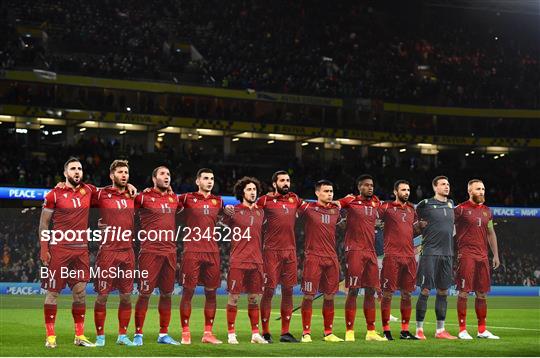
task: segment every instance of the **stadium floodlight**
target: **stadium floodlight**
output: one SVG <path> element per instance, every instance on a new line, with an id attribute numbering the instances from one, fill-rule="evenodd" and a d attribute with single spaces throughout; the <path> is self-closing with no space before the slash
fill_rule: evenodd
<path id="1" fill-rule="evenodd" d="M 122 135 L 126 133 L 128 131 L 125 130 L 123 130 L 118 133 L 121 135 Z"/>
<path id="2" fill-rule="evenodd" d="M 236 142 L 240 140 L 241 139 L 236 137 L 231 140 L 234 142 Z"/>
<path id="3" fill-rule="evenodd" d="M 300 145 L 305 146 L 306 146 L 310 143 L 307 142 L 304 142 Z"/>
<path id="4" fill-rule="evenodd" d="M 85 127 L 81 128 L 80 127 L 79 131 L 82 132 L 86 131 L 88 129 Z"/>
<path id="5" fill-rule="evenodd" d="M 398 151 L 401 153 L 405 152 L 408 150 L 406 148 L 402 148 Z"/>
<path id="6" fill-rule="evenodd" d="M 274 140 L 270 140 L 266 142 L 269 144 L 272 144 L 276 142 Z"/>

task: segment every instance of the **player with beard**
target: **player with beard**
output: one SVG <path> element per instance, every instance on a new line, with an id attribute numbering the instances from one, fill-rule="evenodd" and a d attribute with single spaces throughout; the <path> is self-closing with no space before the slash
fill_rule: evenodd
<path id="1" fill-rule="evenodd" d="M 94 282 L 94 288 L 97 293 L 94 309 L 94 320 L 97 334 L 96 341 L 96 346 L 105 346 L 105 335 L 104 330 L 106 314 L 106 306 L 109 293 L 118 288 L 120 300 L 118 310 L 119 330 L 117 344 L 130 346 L 134 345 L 126 335 L 132 311 L 130 295 L 133 288 L 133 276 L 114 278 L 110 278 L 109 270 L 118 268 L 125 272 L 135 270 L 135 257 L 132 244 L 134 209 L 134 199 L 127 191 L 127 185 L 129 178 L 129 166 L 126 160 L 115 160 L 110 166 L 110 177 L 113 185 L 100 189 L 92 195 L 92 207 L 99 207 L 100 217 L 98 222 L 100 229 L 105 230 L 109 227 L 116 231 L 121 230 L 122 234 L 128 231 L 132 234 L 123 240 L 115 240 L 108 237 L 112 233 L 106 234 L 100 247 L 96 259 L 96 271 L 109 273 L 97 277 Z"/>
<path id="2" fill-rule="evenodd" d="M 221 286 L 220 271 L 220 255 L 217 240 L 221 234 L 215 229 L 221 229 L 216 226 L 223 207 L 222 197 L 211 194 L 214 186 L 214 174 L 212 170 L 204 167 L 198 171 L 196 176 L 197 192 L 183 194 L 178 197 L 183 219 L 186 225 L 187 231 L 183 238 L 183 254 L 181 272 L 181 283 L 183 287 L 183 292 L 180 304 L 180 310 L 182 329 L 182 344 L 191 344 L 191 336 L 189 324 L 191 313 L 191 302 L 197 284 L 204 285 L 205 295 L 204 313 L 205 321 L 202 343 L 221 344 L 222 342 L 216 338 L 212 332 L 216 310 L 216 289 Z"/>
<path id="3" fill-rule="evenodd" d="M 345 306 L 346 336 L 344 341 L 354 341 L 354 324 L 355 320 L 358 294 L 360 288 L 365 288 L 363 307 L 364 314 L 367 326 L 366 340 L 381 341 L 387 341 L 375 331 L 375 294 L 380 288 L 379 274 L 375 244 L 375 229 L 376 221 L 379 217 L 377 209 L 381 204 L 379 200 L 374 194 L 374 180 L 372 176 L 364 174 L 356 180 L 359 196 L 348 196 L 338 201 L 346 214 L 345 248 L 346 268 L 345 284 L 348 290 Z"/>
<path id="4" fill-rule="evenodd" d="M 274 343 L 269 328 L 272 298 L 277 285 L 281 283 L 281 331 L 280 342 L 291 343 L 300 342 L 291 334 L 289 330 L 293 307 L 293 288 L 297 283 L 297 261 L 295 233 L 294 229 L 298 210 L 304 201 L 290 191 L 291 180 L 289 174 L 285 171 L 276 171 L 272 177 L 272 184 L 274 192 L 264 195 L 258 200 L 257 205 L 264 208 L 266 222 L 263 230 L 263 248 L 265 284 L 260 306 L 263 332 L 263 337 L 270 343 Z"/>
<path id="5" fill-rule="evenodd" d="M 400 309 L 402 324 L 401 328 L 400 339 L 414 340 L 418 339 L 409 332 L 409 323 L 412 310 L 411 301 L 411 293 L 415 290 L 416 262 L 413 241 L 413 234 L 417 230 L 418 220 L 414 206 L 408 201 L 410 193 L 410 184 L 405 180 L 397 180 L 394 185 L 395 201 L 383 203 L 378 209 L 379 216 L 384 222 L 384 252 L 383 267 L 381 273 L 381 284 L 383 295 L 381 306 L 382 323 L 385 337 L 389 340 L 393 340 L 389 324 L 392 295 L 399 288 L 401 295 Z"/>
<path id="6" fill-rule="evenodd" d="M 238 300 L 241 293 L 248 293 L 248 314 L 251 324 L 252 335 L 251 343 L 262 344 L 269 343 L 259 334 L 259 310 L 258 301 L 263 289 L 262 227 L 264 216 L 264 211 L 256 205 L 257 198 L 260 191 L 260 184 L 257 179 L 249 177 L 243 177 L 234 185 L 234 191 L 237 199 L 242 202 L 234 206 L 234 212 L 232 216 L 227 215 L 224 220 L 224 224 L 230 228 L 233 236 L 231 241 L 229 272 L 227 276 L 227 282 L 229 294 L 227 308 L 228 344 L 238 344 L 235 326 L 237 311 Z"/>
<path id="7" fill-rule="evenodd" d="M 75 335 L 74 344 L 79 346 L 94 347 L 95 345 L 84 336 L 84 321 L 86 310 L 85 298 L 86 294 L 86 284 L 90 276 L 88 242 L 88 234 L 83 232 L 88 229 L 88 220 L 92 194 L 97 189 L 93 186 L 82 182 L 83 174 L 82 164 L 78 158 L 69 158 L 64 165 L 64 171 L 65 181 L 61 187 L 55 187 L 45 197 L 39 225 L 40 249 L 40 258 L 42 265 L 48 267 L 48 274 L 42 277 L 42 288 L 47 290 L 44 306 L 44 314 L 46 330 L 46 348 L 56 348 L 55 322 L 57 313 L 57 297 L 67 283 L 71 289 L 73 298 L 72 314 L 75 325 Z M 45 235 L 52 221 L 52 230 L 66 233 L 69 231 L 81 234 L 81 241 L 73 240 L 61 240 L 54 243 L 46 240 Z M 75 277 L 63 278 L 60 274 L 62 268 L 78 273 Z"/>
<path id="8" fill-rule="evenodd" d="M 457 309 L 459 324 L 459 338 L 468 340 L 472 339 L 466 329 L 466 321 L 467 301 L 469 292 L 475 291 L 475 309 L 478 321 L 478 331 L 477 338 L 490 339 L 500 339 L 486 329 L 487 303 L 487 294 L 490 289 L 490 267 L 488 255 L 488 245 L 493 254 L 492 267 L 495 269 L 499 267 L 498 245 L 493 223 L 493 216 L 490 208 L 485 205 L 485 188 L 483 182 L 478 179 L 468 181 L 468 188 L 469 200 L 459 205 L 454 209 L 455 219 L 457 252 L 458 256 L 458 265 L 456 277 L 456 284 L 459 291 L 457 305 Z"/>
<path id="9" fill-rule="evenodd" d="M 453 282 L 453 270 L 452 266 L 453 260 L 454 205 L 452 200 L 448 198 L 450 191 L 450 184 L 447 176 L 436 176 L 431 183 L 435 193 L 434 197 L 422 200 L 417 206 L 416 210 L 419 217 L 419 223 L 422 230 L 422 250 L 418 265 L 417 284 L 421 289 L 416 306 L 416 337 L 425 341 L 423 326 L 430 289 L 437 289 L 435 308 L 437 323 L 435 338 L 442 339 L 458 339 L 451 335 L 445 330 L 444 326 L 447 308 L 447 300 L 448 290 Z"/>
<path id="10" fill-rule="evenodd" d="M 135 207 L 140 220 L 140 231 L 139 239 L 141 243 L 138 259 L 138 267 L 140 271 L 149 273 L 146 278 L 141 277 L 138 287 L 139 295 L 135 309 L 135 334 L 133 343 L 138 346 L 143 344 L 143 328 L 150 297 L 156 286 L 160 292 L 158 307 L 160 327 L 157 343 L 177 345 L 180 344 L 169 335 L 168 330 L 171 314 L 171 298 L 176 277 L 177 253 L 177 245 L 175 240 L 176 222 L 176 216 L 178 205 L 178 198 L 170 189 L 171 176 L 168 167 L 160 166 L 153 170 L 152 175 L 154 186 L 141 192 L 135 199 Z M 159 235 L 157 241 L 155 235 L 149 235 L 153 232 Z"/>

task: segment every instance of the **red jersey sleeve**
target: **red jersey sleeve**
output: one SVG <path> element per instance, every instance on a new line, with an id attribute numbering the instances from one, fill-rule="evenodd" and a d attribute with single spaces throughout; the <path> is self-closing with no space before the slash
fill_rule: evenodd
<path id="1" fill-rule="evenodd" d="M 102 193 L 102 191 L 103 190 L 99 189 L 95 191 L 91 191 L 91 207 L 97 207 L 99 202 L 100 197 Z"/>
<path id="2" fill-rule="evenodd" d="M 56 192 L 53 188 L 53 190 L 49 191 L 45 197 L 44 200 L 42 208 L 43 207 L 44 208 L 53 210 L 56 206 L 56 200 L 57 200 L 56 196 Z"/>
<path id="3" fill-rule="evenodd" d="M 460 218 L 463 212 L 463 209 L 461 205 L 459 205 L 454 208 L 454 212 L 455 222 L 457 222 Z"/>
<path id="4" fill-rule="evenodd" d="M 302 206 L 305 202 L 305 201 L 298 196 L 296 196 L 297 204 L 297 208 L 301 208 Z"/>
<path id="5" fill-rule="evenodd" d="M 309 202 L 303 202 L 299 209 L 298 213 L 299 217 L 302 217 L 306 212 L 309 206 Z"/>
<path id="6" fill-rule="evenodd" d="M 185 206 L 185 205 L 187 198 L 188 193 L 177 195 L 178 205 L 178 212 L 182 212 Z"/>
<path id="7" fill-rule="evenodd" d="M 144 198 L 144 194 L 141 192 L 135 197 L 134 201 L 134 205 L 136 209 L 140 209 L 142 207 Z"/>
<path id="8" fill-rule="evenodd" d="M 256 204 L 258 204 L 256 205 L 262 208 L 264 208 L 266 203 L 267 197 L 268 196 L 264 195 L 262 196 L 258 199 Z"/>
<path id="9" fill-rule="evenodd" d="M 349 207 L 349 204 L 355 200 L 355 198 L 351 196 L 347 196 L 347 197 L 342 198 L 337 201 L 341 204 L 341 208 L 345 208 Z"/>
<path id="10" fill-rule="evenodd" d="M 388 208 L 388 203 L 384 202 L 386 203 L 383 203 L 377 207 L 377 212 L 380 218 L 383 219 L 386 212 Z"/>

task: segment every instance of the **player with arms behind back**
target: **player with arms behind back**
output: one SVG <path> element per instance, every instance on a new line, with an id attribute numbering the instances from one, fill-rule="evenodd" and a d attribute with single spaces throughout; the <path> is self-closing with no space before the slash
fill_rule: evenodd
<path id="1" fill-rule="evenodd" d="M 435 337 L 439 339 L 458 339 L 450 334 L 444 329 L 447 307 L 447 300 L 448 290 L 453 282 L 453 252 L 454 208 L 453 201 L 447 198 L 450 192 L 450 184 L 448 178 L 444 176 L 436 176 L 431 183 L 435 193 L 434 197 L 422 200 L 416 207 L 423 238 L 421 255 L 419 261 L 417 279 L 417 284 L 421 289 L 416 306 L 416 338 L 426 340 L 423 329 L 423 324 L 427 307 L 427 303 L 431 288 L 437 290 L 435 309 L 437 324 Z"/>
<path id="2" fill-rule="evenodd" d="M 304 296 L 301 309 L 303 330 L 302 343 L 312 343 L 311 332 L 312 306 L 314 297 L 317 292 L 323 293 L 324 299 L 322 312 L 324 321 L 324 342 L 342 342 L 343 340 L 332 333 L 334 316 L 334 297 L 339 285 L 339 262 L 336 249 L 336 226 L 340 218 L 340 211 L 339 206 L 333 203 L 333 184 L 327 180 L 319 180 L 315 187 L 315 193 L 318 198 L 317 202 L 311 202 L 302 204 L 300 211 L 301 218 L 304 220 L 305 248 L 304 268 L 302 278 L 302 289 Z"/>
<path id="3" fill-rule="evenodd" d="M 490 289 L 490 267 L 488 255 L 488 244 L 493 254 L 493 269 L 498 268 L 500 264 L 498 254 L 497 238 L 494 229 L 492 212 L 485 204 L 485 188 L 483 182 L 478 179 L 469 180 L 468 187 L 469 200 L 457 206 L 454 211 L 455 215 L 456 237 L 458 260 L 456 283 L 459 292 L 457 304 L 457 308 L 460 332 L 457 336 L 461 339 L 472 339 L 466 329 L 466 322 L 467 300 L 469 292 L 474 291 L 476 295 L 475 302 L 475 309 L 478 320 L 478 338 L 500 339 L 486 329 L 487 303 L 487 294 Z"/>
<path id="4" fill-rule="evenodd" d="M 258 301 L 263 289 L 262 228 L 264 217 L 264 210 L 256 205 L 256 201 L 261 189 L 260 183 L 257 179 L 249 177 L 243 177 L 234 185 L 234 193 L 240 203 L 234 206 L 234 212 L 232 216 L 227 215 L 223 222 L 230 228 L 232 233 L 229 266 L 229 272 L 227 278 L 227 283 L 229 294 L 227 308 L 228 344 L 238 344 L 235 329 L 238 299 L 241 293 L 248 293 L 248 314 L 251 324 L 252 335 L 251 343 L 264 344 L 269 343 L 259 334 L 259 310 Z"/>
<path id="5" fill-rule="evenodd" d="M 394 185 L 394 194 L 396 198 L 394 202 L 386 202 L 379 207 L 379 214 L 384 223 L 384 253 L 383 266 L 380 279 L 383 296 L 381 304 L 382 323 L 385 337 L 389 340 L 393 340 L 389 324 L 392 295 L 399 288 L 401 295 L 400 307 L 402 327 L 401 328 L 400 339 L 417 340 L 409 331 L 409 323 L 412 309 L 411 302 L 411 293 L 415 290 L 416 268 L 416 262 L 413 241 L 414 228 L 418 221 L 414 206 L 408 200 L 410 193 L 410 183 L 404 180 L 397 180 Z"/>
<path id="6" fill-rule="evenodd" d="M 82 182 L 83 174 L 82 164 L 78 158 L 69 158 L 64 165 L 65 182 L 62 188 L 56 187 L 49 192 L 45 198 L 39 224 L 40 252 L 41 263 L 48 268 L 46 277 L 42 275 L 42 288 L 47 290 L 44 306 L 44 314 L 46 330 L 46 348 L 56 348 L 55 322 L 57 313 L 57 297 L 67 283 L 71 289 L 73 297 L 72 314 L 75 325 L 75 335 L 74 344 L 79 346 L 92 347 L 96 346 L 84 336 L 84 321 L 86 310 L 86 284 L 90 276 L 88 242 L 87 232 L 79 236 L 82 240 L 68 240 L 67 231 L 81 233 L 88 229 L 88 220 L 92 194 L 97 189 L 93 186 Z M 48 229 L 52 221 L 52 229 L 64 233 L 64 238 L 55 243 L 45 240 L 45 233 Z M 76 274 L 64 279 L 61 274 L 62 268 Z"/>

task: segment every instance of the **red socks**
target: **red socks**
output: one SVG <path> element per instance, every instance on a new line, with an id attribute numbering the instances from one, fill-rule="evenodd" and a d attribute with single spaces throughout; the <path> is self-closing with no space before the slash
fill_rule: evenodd
<path id="1" fill-rule="evenodd" d="M 385 331 L 389 331 L 390 329 L 389 322 L 390 318 L 391 306 L 392 297 L 386 298 L 388 297 L 383 296 L 381 303 L 381 310 L 382 322 L 383 330 Z"/>
<path id="2" fill-rule="evenodd" d="M 304 298 L 302 302 L 301 312 L 302 316 L 303 334 L 309 334 L 311 333 L 311 329 L 312 307 L 312 300 L 308 300 Z"/>
<path id="3" fill-rule="evenodd" d="M 290 332 L 290 321 L 292 316 L 293 304 L 293 287 L 282 287 L 281 315 L 281 326 L 282 324 L 281 333 L 282 335 Z"/>
<path id="4" fill-rule="evenodd" d="M 252 333 L 259 333 L 259 306 L 256 304 L 248 304 L 248 315 L 250 320 Z"/>
<path id="5" fill-rule="evenodd" d="M 237 314 L 237 306 L 232 305 L 228 304 L 227 307 L 227 317 L 228 333 L 235 333 L 235 322 Z"/>
<path id="6" fill-rule="evenodd" d="M 147 310 L 148 306 L 149 297 L 139 296 L 137 302 L 136 301 L 135 314 L 135 333 L 138 334 L 143 334 L 143 328 Z"/>
<path id="7" fill-rule="evenodd" d="M 324 324 L 324 334 L 327 335 L 332 333 L 333 324 L 334 316 L 334 300 L 332 299 L 330 300 L 324 300 L 322 309 Z"/>
<path id="8" fill-rule="evenodd" d="M 357 306 L 357 295 L 347 295 L 345 305 L 345 313 L 346 329 L 347 331 L 352 330 L 354 330 L 354 326 L 356 314 Z M 365 305 L 365 300 L 364 302 L 364 307 Z M 365 313 L 365 308 L 364 311 Z"/>
<path id="9" fill-rule="evenodd" d="M 213 325 L 216 312 L 216 293 L 215 289 L 210 291 L 205 291 L 205 295 L 206 297 L 204 309 L 205 323 L 205 329 L 204 327 L 205 332 L 211 332 Z"/>
<path id="10" fill-rule="evenodd" d="M 168 333 L 168 329 L 170 321 L 171 315 L 171 297 L 164 297 L 160 296 L 159 302 L 158 305 L 158 309 L 160 320 L 160 329 L 159 333 L 163 334 Z"/>
<path id="11" fill-rule="evenodd" d="M 265 288 L 263 294 L 260 305 L 260 311 L 261 315 L 262 325 L 263 334 L 270 333 L 269 328 L 269 323 L 271 312 L 271 306 L 272 298 L 274 293 L 274 289 L 270 288 Z"/>
<path id="12" fill-rule="evenodd" d="M 410 296 L 406 298 L 402 297 L 401 300 L 400 304 L 401 320 L 401 330 L 404 331 L 408 331 L 409 329 L 409 325 L 412 309 L 411 299 Z"/>
<path id="13" fill-rule="evenodd" d="M 126 334 L 127 332 L 127 328 L 128 328 L 131 316 L 132 309 L 131 302 L 125 303 L 121 301 L 119 305 L 118 312 L 119 330 L 119 334 Z"/>
<path id="14" fill-rule="evenodd" d="M 96 301 L 94 305 L 94 321 L 97 335 L 104 335 L 104 326 L 106 318 L 106 306 L 105 304 L 101 304 Z"/>
<path id="15" fill-rule="evenodd" d="M 55 304 L 44 304 L 44 316 L 46 331 L 46 335 L 49 336 L 55 336 L 55 321 L 57 313 L 57 305 Z"/>
<path id="16" fill-rule="evenodd" d="M 364 296 L 363 309 L 366 322 L 367 326 L 367 330 L 375 330 L 375 314 L 376 310 L 375 303 L 375 299 L 374 295 L 369 294 Z M 355 310 L 356 312 L 356 308 L 355 306 Z"/>
<path id="17" fill-rule="evenodd" d="M 477 297 L 475 300 L 475 309 L 478 321 L 478 333 L 483 333 L 486 329 L 487 304 L 487 303 L 486 299 L 481 299 Z"/>
<path id="18" fill-rule="evenodd" d="M 84 334 L 84 321 L 85 317 L 86 307 L 85 303 L 73 303 L 72 306 L 72 316 L 74 321 L 75 329 L 75 336 L 79 336 Z"/>
<path id="19" fill-rule="evenodd" d="M 460 332 L 464 330 L 466 330 L 466 321 L 467 301 L 467 297 L 464 297 L 458 296 L 457 307 L 458 318 L 459 328 Z"/>
<path id="20" fill-rule="evenodd" d="M 189 323 L 191 312 L 191 302 L 194 292 L 194 288 L 188 288 L 184 287 L 180 304 L 180 312 L 182 331 L 185 332 L 189 332 Z"/>

